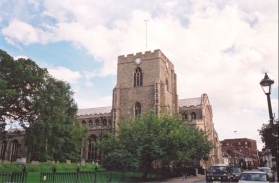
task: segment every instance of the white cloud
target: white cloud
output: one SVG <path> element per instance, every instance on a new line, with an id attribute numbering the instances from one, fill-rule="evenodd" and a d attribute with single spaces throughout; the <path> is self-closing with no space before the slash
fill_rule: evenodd
<path id="1" fill-rule="evenodd" d="M 11 21 L 8 27 L 2 29 L 2 33 L 5 37 L 6 41 L 13 45 L 14 45 L 18 42 L 19 42 L 26 45 L 37 43 L 39 43 L 44 44 L 52 40 L 53 40 L 53 36 L 52 33 L 46 32 L 41 29 L 37 28 L 35 28 L 31 25 L 21 21 L 14 19 L 15 20 Z"/>
<path id="2" fill-rule="evenodd" d="M 12 57 L 15 59 L 13 60 L 18 60 L 19 58 L 28 59 L 28 57 L 23 55 L 24 56 L 19 55 L 19 56 Z"/>
<path id="3" fill-rule="evenodd" d="M 60 80 L 61 80 L 71 83 L 76 83 L 78 79 L 82 78 L 81 77 L 80 73 L 77 71 L 72 71 L 64 67 L 58 67 L 56 68 L 48 68 L 48 72 L 54 77 Z"/>

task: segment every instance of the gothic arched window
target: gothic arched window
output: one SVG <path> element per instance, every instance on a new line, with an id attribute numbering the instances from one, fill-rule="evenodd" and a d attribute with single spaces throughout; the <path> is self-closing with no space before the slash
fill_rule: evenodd
<path id="1" fill-rule="evenodd" d="M 137 117 L 141 116 L 141 105 L 138 101 L 135 105 L 135 117 Z"/>
<path id="2" fill-rule="evenodd" d="M 17 157 L 18 149 L 18 141 L 17 140 L 13 140 L 12 145 L 11 154 L 10 161 L 12 162 L 16 161 Z"/>
<path id="3" fill-rule="evenodd" d="M 197 113 L 193 112 L 191 114 L 191 120 L 195 120 L 196 118 L 196 114 Z"/>
<path id="4" fill-rule="evenodd" d="M 89 126 L 92 126 L 93 124 L 92 120 L 89 120 Z"/>
<path id="5" fill-rule="evenodd" d="M 7 148 L 7 142 L 8 141 L 4 140 L 2 142 L 1 148 L 0 159 L 4 160 L 5 158 L 5 156 Z"/>
<path id="6" fill-rule="evenodd" d="M 107 126 L 107 120 L 105 118 L 103 121 L 103 126 Z"/>
<path id="7" fill-rule="evenodd" d="M 143 82 L 143 76 L 142 71 L 138 66 L 134 72 L 134 87 L 141 86 L 142 86 Z"/>
<path id="8" fill-rule="evenodd" d="M 187 113 L 183 112 L 182 117 L 183 120 L 187 120 L 188 116 L 187 117 Z"/>
<path id="9" fill-rule="evenodd" d="M 95 135 L 91 135 L 88 139 L 88 148 L 87 146 L 88 152 L 88 160 L 93 160 L 94 162 L 97 158 L 97 152 L 98 150 L 96 146 L 97 138 L 97 136 Z"/>
<path id="10" fill-rule="evenodd" d="M 82 124 L 82 125 L 86 125 L 86 123 L 83 119 Z"/>
<path id="11" fill-rule="evenodd" d="M 166 88 L 168 92 L 169 90 L 169 86 L 168 79 L 166 79 Z"/>
<path id="12" fill-rule="evenodd" d="M 96 126 L 99 126 L 100 125 L 99 120 L 100 119 L 96 119 L 95 122 Z"/>

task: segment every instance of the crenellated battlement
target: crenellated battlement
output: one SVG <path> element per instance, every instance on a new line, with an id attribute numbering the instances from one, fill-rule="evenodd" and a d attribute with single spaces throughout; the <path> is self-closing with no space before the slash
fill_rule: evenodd
<path id="1" fill-rule="evenodd" d="M 164 54 L 158 49 L 156 50 L 152 51 L 154 52 L 148 51 L 143 52 L 145 53 L 141 52 L 137 52 L 136 54 L 127 54 L 127 56 L 123 55 L 118 56 L 118 60 L 123 61 L 129 60 L 130 61 L 138 57 L 151 58 L 156 58 L 160 56 L 162 54 Z"/>
<path id="2" fill-rule="evenodd" d="M 169 64 L 169 66 L 173 68 L 173 65 L 169 60 L 163 53 L 160 49 L 157 49 L 152 52 L 150 51 L 140 52 L 135 53 L 137 54 L 127 54 L 127 56 L 123 55 L 118 56 L 118 64 L 125 63 L 133 61 L 137 58 L 139 57 L 140 58 L 143 60 L 153 59 L 155 58 L 159 58 L 159 57 L 166 62 L 170 63 Z"/>

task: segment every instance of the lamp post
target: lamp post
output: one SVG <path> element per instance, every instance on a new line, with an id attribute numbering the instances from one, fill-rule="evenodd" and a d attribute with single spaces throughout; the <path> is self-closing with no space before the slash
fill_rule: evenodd
<path id="1" fill-rule="evenodd" d="M 277 128 L 278 128 L 276 124 L 274 124 L 274 118 L 272 114 L 271 99 L 270 101 L 271 87 L 273 83 L 274 85 L 274 81 L 269 78 L 266 72 L 265 75 L 263 79 L 261 80 L 260 84 L 263 90 L 267 97 L 268 106 L 270 122 L 270 126 L 272 130 L 276 130 L 276 132 L 271 134 L 273 135 L 271 136 L 275 137 L 277 136 L 278 138 L 278 133 Z M 278 150 L 276 146 L 275 149 L 276 147 L 275 159 L 278 164 Z M 279 179 L 279 172 L 277 172 L 277 182 Z M 276 128 L 274 128 L 275 126 Z"/>
<path id="2" fill-rule="evenodd" d="M 268 108 L 269 112 L 270 122 L 271 127 L 273 127 L 273 118 L 274 120 L 272 113 L 271 102 L 270 98 L 271 90 L 271 85 L 275 82 L 269 78 L 266 72 L 264 78 L 264 79 L 261 80 L 260 85 L 261 85 L 264 92 L 267 96 Z"/>

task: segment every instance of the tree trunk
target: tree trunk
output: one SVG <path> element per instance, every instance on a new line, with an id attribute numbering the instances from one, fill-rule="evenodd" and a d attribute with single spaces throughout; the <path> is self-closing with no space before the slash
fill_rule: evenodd
<path id="1" fill-rule="evenodd" d="M 151 163 L 153 161 L 148 161 L 144 163 L 143 170 L 142 169 L 143 173 L 142 176 L 142 180 L 145 181 L 146 180 L 150 169 Z"/>

